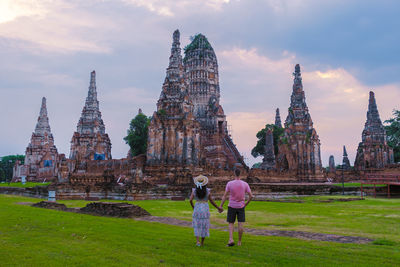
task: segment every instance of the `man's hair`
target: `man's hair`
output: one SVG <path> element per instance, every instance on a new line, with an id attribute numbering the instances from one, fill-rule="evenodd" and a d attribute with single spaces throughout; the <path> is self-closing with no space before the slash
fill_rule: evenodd
<path id="1" fill-rule="evenodd" d="M 240 176 L 240 172 L 241 174 L 240 169 L 239 170 L 238 168 L 234 170 L 235 176 L 238 176 L 236 177 Z"/>

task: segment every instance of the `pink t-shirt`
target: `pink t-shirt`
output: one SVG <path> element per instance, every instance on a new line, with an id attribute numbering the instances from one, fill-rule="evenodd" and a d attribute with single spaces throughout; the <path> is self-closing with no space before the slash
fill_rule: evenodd
<path id="1" fill-rule="evenodd" d="M 227 183 L 225 191 L 230 193 L 229 201 L 229 205 L 228 206 L 232 208 L 243 208 L 245 205 L 245 193 L 251 193 L 250 187 L 249 187 L 248 183 L 245 182 L 240 180 L 234 180 Z"/>

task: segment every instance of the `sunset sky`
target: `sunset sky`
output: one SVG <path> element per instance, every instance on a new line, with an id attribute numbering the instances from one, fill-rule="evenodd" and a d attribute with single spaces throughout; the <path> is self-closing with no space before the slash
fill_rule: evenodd
<path id="1" fill-rule="evenodd" d="M 129 149 L 123 140 L 130 121 L 141 107 L 147 116 L 154 112 L 164 79 L 174 30 L 180 29 L 182 49 L 190 40 L 190 36 L 200 33 L 205 34 L 216 52 L 219 65 L 221 102 L 232 130 L 233 140 L 250 165 L 261 160 L 252 158 L 250 151 L 256 142 L 256 133 L 267 123 L 273 123 L 276 108 L 280 107 L 282 120 L 286 119 L 293 82 L 292 73 L 297 62 L 301 65 L 306 99 L 314 125 L 320 138 L 323 165 L 327 166 L 329 155 L 334 155 L 337 165 L 342 159 L 342 146 L 346 145 L 352 165 L 365 123 L 369 91 L 374 90 L 382 122 L 390 117 L 393 109 L 400 109 L 400 1 L 302 0 L 86 0 L 0 0 L 0 156 L 12 154 L 24 154 L 37 120 L 42 97 L 46 96 L 51 129 L 59 152 L 69 155 L 70 142 L 83 107 L 89 84 L 90 72 L 96 69 L 98 97 L 106 131 L 111 137 L 113 158 L 125 157 Z"/>

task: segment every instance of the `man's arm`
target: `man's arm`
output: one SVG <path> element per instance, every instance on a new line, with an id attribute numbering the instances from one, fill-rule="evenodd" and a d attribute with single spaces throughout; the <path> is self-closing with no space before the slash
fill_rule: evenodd
<path id="1" fill-rule="evenodd" d="M 245 203 L 245 207 L 250 203 L 254 196 L 253 195 L 249 187 L 247 192 L 249 196 L 247 202 Z"/>
<path id="2" fill-rule="evenodd" d="M 229 192 L 230 191 L 225 191 L 225 192 L 221 200 L 220 208 L 223 208 L 223 205 L 226 199 Z"/>

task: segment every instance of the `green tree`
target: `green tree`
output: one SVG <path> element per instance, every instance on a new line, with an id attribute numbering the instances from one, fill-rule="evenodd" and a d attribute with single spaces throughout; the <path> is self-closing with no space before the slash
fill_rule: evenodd
<path id="1" fill-rule="evenodd" d="M 24 162 L 24 155 L 6 155 L 8 156 L 1 157 L 0 165 L 0 169 L 3 171 L 0 171 L 0 180 L 3 181 L 10 181 L 12 178 L 13 172 L 13 168 L 15 164 L 15 163 L 18 159 L 21 163 L 22 165 Z"/>
<path id="2" fill-rule="evenodd" d="M 127 136 L 123 138 L 128 145 L 129 145 L 131 150 L 132 156 L 135 156 L 146 153 L 147 145 L 148 131 L 148 127 L 151 119 L 142 113 L 140 112 L 135 118 L 131 120 L 129 128 L 127 132 Z"/>
<path id="3" fill-rule="evenodd" d="M 388 145 L 393 148 L 394 154 L 394 158 L 395 162 L 399 162 L 400 160 L 400 110 L 393 110 L 393 115 L 394 117 L 387 120 L 385 122 L 387 125 L 385 127 L 386 132 L 388 141 Z"/>
<path id="4" fill-rule="evenodd" d="M 5 181 L 5 173 L 2 167 L 0 167 L 0 182 Z"/>
<path id="5" fill-rule="evenodd" d="M 255 135 L 258 139 L 256 146 L 252 149 L 251 153 L 253 157 L 263 156 L 265 152 L 264 150 L 265 144 L 265 137 L 267 129 L 269 128 L 273 130 L 274 151 L 275 155 L 279 154 L 278 153 L 278 142 L 280 137 L 283 133 L 285 129 L 275 126 L 277 125 L 271 124 L 267 124 L 264 129 L 262 129 Z"/>

